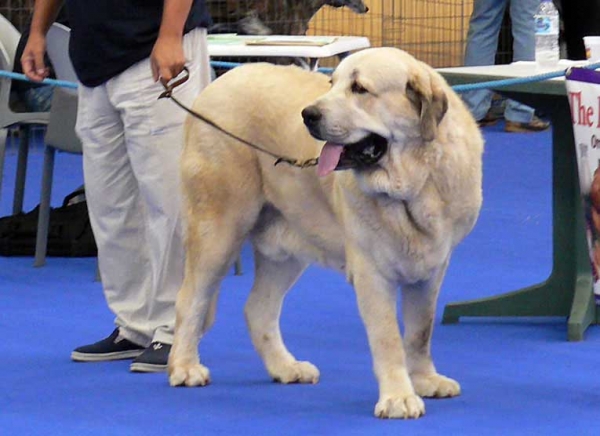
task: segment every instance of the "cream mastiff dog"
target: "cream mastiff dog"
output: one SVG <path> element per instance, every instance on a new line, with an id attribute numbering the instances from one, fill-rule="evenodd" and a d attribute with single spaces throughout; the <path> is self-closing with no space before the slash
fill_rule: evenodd
<path id="1" fill-rule="evenodd" d="M 175 336 L 169 362 L 170 385 L 203 386 L 210 382 L 209 370 L 200 362 L 197 344 L 213 323 L 220 283 L 236 258 L 244 241 L 249 238 L 254 246 L 256 267 L 254 284 L 244 309 L 251 338 L 271 377 L 280 383 L 317 383 L 320 371 L 310 362 L 298 361 L 286 347 L 280 331 L 279 320 L 284 296 L 309 264 L 316 262 L 343 272 L 356 291 L 359 310 L 366 329 L 379 388 L 375 416 L 383 418 L 418 418 L 426 412 L 422 397 L 452 397 L 461 394 L 458 382 L 438 373 L 431 356 L 431 340 L 437 297 L 454 247 L 468 234 L 476 222 L 482 201 L 482 136 L 474 120 L 459 98 L 433 69 L 402 51 L 390 48 L 374 48 L 355 53 L 341 62 L 332 77 L 292 67 L 256 64 L 235 68 L 204 89 L 192 108 L 236 135 L 278 155 L 306 159 L 321 155 L 318 168 L 301 169 L 282 164 L 275 166 L 273 158 L 222 133 L 205 122 L 192 117 L 187 120 L 182 166 L 187 226 L 187 260 L 184 283 L 178 296 Z M 405 331 L 402 339 L 397 318 L 396 303 L 400 287 Z"/>

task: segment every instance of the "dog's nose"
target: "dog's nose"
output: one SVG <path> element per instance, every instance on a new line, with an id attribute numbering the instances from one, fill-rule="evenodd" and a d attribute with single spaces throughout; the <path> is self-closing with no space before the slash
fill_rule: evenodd
<path id="1" fill-rule="evenodd" d="M 322 113 L 317 107 L 313 105 L 314 106 L 309 106 L 304 109 L 301 114 L 304 120 L 304 123 L 308 126 L 314 125 L 319 122 L 322 117 Z"/>

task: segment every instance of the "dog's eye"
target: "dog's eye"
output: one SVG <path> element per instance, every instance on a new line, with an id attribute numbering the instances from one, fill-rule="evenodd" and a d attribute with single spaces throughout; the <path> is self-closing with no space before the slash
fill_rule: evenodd
<path id="1" fill-rule="evenodd" d="M 355 81 L 355 82 L 352 83 L 351 88 L 352 93 L 359 94 L 363 94 L 368 93 L 368 90 L 363 86 L 359 83 Z"/>

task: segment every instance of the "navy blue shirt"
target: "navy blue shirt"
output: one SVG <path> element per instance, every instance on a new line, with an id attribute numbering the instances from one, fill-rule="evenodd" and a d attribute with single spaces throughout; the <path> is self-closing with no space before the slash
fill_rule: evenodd
<path id="1" fill-rule="evenodd" d="M 70 55 L 76 74 L 83 85 L 90 87 L 98 86 L 119 74 L 134 64 L 150 56 L 160 28 L 164 0 L 67 0 L 66 4 L 69 22 L 71 26 Z M 205 0 L 194 0 L 192 7 L 184 28 L 184 34 L 197 27 L 207 27 L 212 23 Z"/>

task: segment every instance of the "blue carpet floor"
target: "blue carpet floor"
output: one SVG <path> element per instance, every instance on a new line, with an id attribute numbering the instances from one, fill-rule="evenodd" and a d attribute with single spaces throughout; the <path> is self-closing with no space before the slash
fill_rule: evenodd
<path id="1" fill-rule="evenodd" d="M 95 259 L 49 259 L 48 265 L 34 270 L 31 258 L 0 258 L 0 359 L 0 435 L 10 435 L 368 435 L 597 435 L 595 425 L 600 409 L 600 330 L 590 327 L 583 342 L 567 343 L 565 318 L 468 320 L 447 327 L 439 322 L 445 303 L 498 294 L 544 280 L 549 275 L 551 258 L 550 159 L 550 134 L 505 134 L 499 126 L 485 130 L 484 206 L 476 228 L 455 252 L 442 292 L 432 348 L 439 371 L 459 380 L 464 394 L 451 400 L 426 400 L 427 415 L 416 421 L 381 421 L 372 416 L 377 394 L 368 347 L 352 291 L 340 275 L 314 266 L 304 275 L 286 301 L 281 324 L 288 346 L 300 359 L 313 361 L 321 370 L 320 384 L 281 386 L 270 381 L 246 334 L 242 310 L 252 279 L 252 259 L 248 246 L 243 253 L 244 276 L 230 275 L 224 282 L 216 323 L 200 347 L 204 363 L 211 369 L 213 383 L 204 389 L 169 388 L 165 374 L 129 374 L 127 361 L 78 365 L 68 360 L 72 348 L 107 335 L 113 329 L 112 318 L 104 303 L 100 284 L 94 281 Z M 58 154 L 53 204 L 82 183 L 81 157 Z M 42 156 L 39 150 L 31 153 L 26 209 L 36 206 Z M 0 212 L 9 214 L 15 156 L 9 151 Z"/>

